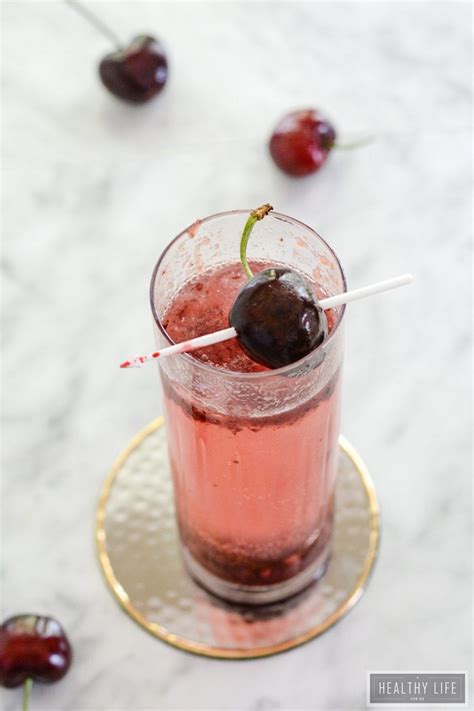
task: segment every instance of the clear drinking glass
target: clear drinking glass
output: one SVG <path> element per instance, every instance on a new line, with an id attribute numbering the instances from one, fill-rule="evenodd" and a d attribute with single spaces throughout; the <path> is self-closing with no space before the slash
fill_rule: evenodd
<path id="1" fill-rule="evenodd" d="M 192 576 L 208 590 L 229 601 L 254 604 L 276 602 L 296 593 L 322 575 L 329 560 L 333 521 L 340 413 L 340 387 L 343 346 L 342 322 L 345 306 L 334 310 L 334 325 L 325 343 L 300 361 L 279 369 L 253 373 L 229 372 L 184 353 L 158 361 L 163 386 L 169 458 L 173 475 L 176 510 L 184 560 Z M 212 267 L 219 268 L 239 261 L 239 237 L 249 213 L 244 210 L 217 214 L 197 222 L 177 236 L 161 255 L 152 275 L 150 295 L 158 346 L 163 347 L 172 343 L 160 319 L 180 288 Z M 331 248 L 309 227 L 285 215 L 272 212 L 255 225 L 249 247 L 249 259 L 296 269 L 321 286 L 327 297 L 345 291 L 345 278 L 338 260 Z"/>

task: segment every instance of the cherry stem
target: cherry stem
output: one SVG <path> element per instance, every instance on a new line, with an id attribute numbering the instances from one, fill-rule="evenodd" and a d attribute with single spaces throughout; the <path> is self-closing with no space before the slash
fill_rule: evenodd
<path id="1" fill-rule="evenodd" d="M 32 678 L 28 677 L 25 681 L 23 687 L 23 696 L 22 711 L 28 711 L 29 705 L 29 701 L 33 682 Z"/>
<path id="2" fill-rule="evenodd" d="M 334 143 L 333 145 L 333 149 L 340 150 L 350 150 L 359 148 L 371 144 L 374 140 L 374 136 L 370 136 L 351 143 L 344 144 Z"/>
<path id="3" fill-rule="evenodd" d="M 65 0 L 66 4 L 72 8 L 77 12 L 85 19 L 99 32 L 115 45 L 118 50 L 122 50 L 122 43 L 116 34 L 101 20 L 91 11 L 83 5 L 77 0 Z"/>
<path id="4" fill-rule="evenodd" d="M 273 208 L 270 204 L 265 204 L 260 207 L 251 211 L 243 230 L 240 245 L 240 258 L 244 272 L 248 279 L 253 278 L 253 273 L 250 268 L 247 260 L 246 251 L 251 232 L 256 222 L 263 219 Z"/>

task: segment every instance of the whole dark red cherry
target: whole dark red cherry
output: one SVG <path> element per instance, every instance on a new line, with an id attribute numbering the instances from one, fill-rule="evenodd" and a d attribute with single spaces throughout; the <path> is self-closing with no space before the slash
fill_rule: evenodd
<path id="1" fill-rule="evenodd" d="M 283 117 L 276 127 L 270 139 L 269 148 L 273 160 L 281 170 L 292 176 L 304 176 L 316 172 L 325 162 L 336 141 L 336 131 L 329 121 L 316 110 L 312 109 L 306 109 L 289 113 Z"/>
<path id="2" fill-rule="evenodd" d="M 10 688 L 20 686 L 29 678 L 44 683 L 52 683 L 61 679 L 67 672 L 70 666 L 72 658 L 72 649 L 65 633 L 60 624 L 54 618 L 29 614 L 24 614 L 9 618 L 0 626 L 0 685 Z"/>
<path id="3" fill-rule="evenodd" d="M 271 368 L 278 368 L 297 361 L 319 346 L 328 334 L 328 328 L 326 315 L 319 305 L 307 281 L 301 274 L 286 268 L 269 268 L 261 271 L 251 278 L 238 294 L 229 315 L 229 323 L 236 329 L 240 343 L 249 356 L 256 361 Z"/>
<path id="4" fill-rule="evenodd" d="M 161 91 L 166 83 L 168 75 L 168 65 L 163 46 L 158 40 L 150 36 L 138 36 L 132 40 L 128 46 L 105 56 L 99 64 L 99 74 L 102 82 L 109 91 L 120 99 L 133 103 L 143 103 L 149 100 Z"/>

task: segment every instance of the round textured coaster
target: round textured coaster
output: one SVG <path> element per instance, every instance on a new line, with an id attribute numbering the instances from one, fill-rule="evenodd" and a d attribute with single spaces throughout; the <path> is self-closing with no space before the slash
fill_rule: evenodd
<path id="1" fill-rule="evenodd" d="M 335 525 L 332 556 L 327 571 L 319 582 L 287 601 L 262 607 L 252 607 L 228 604 L 207 593 L 190 578 L 183 566 L 175 522 L 172 484 L 169 469 L 163 419 L 159 417 L 133 439 L 115 463 L 103 487 L 97 510 L 96 535 L 100 563 L 109 586 L 126 612 L 150 633 L 179 648 L 206 656 L 224 658 L 250 658 L 270 655 L 300 645 L 325 631 L 342 617 L 360 598 L 375 558 L 379 533 L 378 506 L 372 481 L 361 459 L 344 438 L 339 439 L 340 452 L 337 484 Z"/>

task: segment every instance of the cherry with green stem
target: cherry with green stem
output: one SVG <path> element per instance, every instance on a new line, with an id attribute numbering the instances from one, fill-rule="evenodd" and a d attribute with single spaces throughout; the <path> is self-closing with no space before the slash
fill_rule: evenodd
<path id="1" fill-rule="evenodd" d="M 29 703 L 33 682 L 48 683 L 53 683 L 63 678 L 70 668 L 72 657 L 72 649 L 66 634 L 60 624 L 54 618 L 31 614 L 24 614 L 8 618 L 0 627 L 0 684 L 8 689 L 23 686 L 23 711 L 28 711 Z"/>
<path id="2" fill-rule="evenodd" d="M 139 35 L 132 39 L 127 45 L 123 45 L 115 32 L 92 11 L 77 0 L 65 0 L 65 2 L 79 14 L 114 45 L 115 51 L 108 54 L 100 61 L 98 69 L 100 78 L 104 86 L 116 97 L 129 103 L 138 104 L 145 103 L 162 91 L 167 81 L 168 75 L 168 63 L 165 51 L 160 41 L 151 35 Z"/>
<path id="3" fill-rule="evenodd" d="M 256 222 L 265 218 L 273 208 L 267 204 L 252 211 L 243 229 L 240 246 L 240 254 L 243 270 L 249 280 L 238 294 L 229 314 L 229 324 L 235 328 L 241 346 L 252 359 L 270 368 L 279 368 L 299 360 L 322 344 L 328 333 L 327 319 L 316 298 L 308 282 L 302 274 L 291 269 L 277 266 L 262 270 L 254 275 L 249 266 L 247 256 L 247 247 L 249 239 Z"/>
<path id="4" fill-rule="evenodd" d="M 332 150 L 337 149 L 345 150 L 361 147 L 370 143 L 372 139 L 368 138 L 348 144 L 337 144 L 337 133 L 332 123 L 317 110 L 313 109 L 305 109 L 288 113 L 278 123 L 271 137 L 269 144 L 269 151 L 275 163 L 282 171 L 291 176 L 300 177 L 315 173 L 323 166 Z"/>

